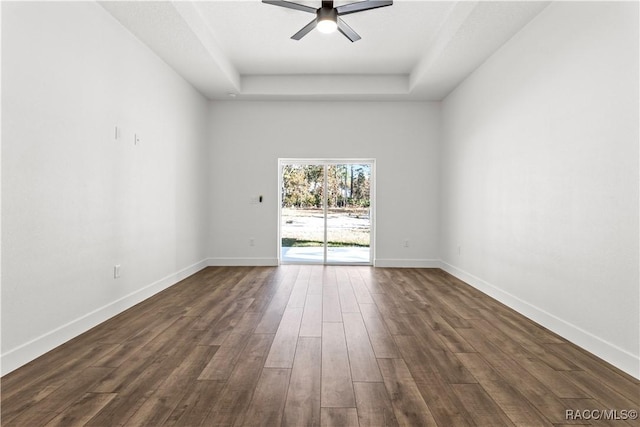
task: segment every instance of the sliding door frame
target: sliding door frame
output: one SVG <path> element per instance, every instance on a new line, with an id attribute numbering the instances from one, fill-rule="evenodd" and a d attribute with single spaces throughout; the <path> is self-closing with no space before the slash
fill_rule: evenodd
<path id="1" fill-rule="evenodd" d="M 278 208 L 277 217 L 278 222 L 277 233 L 277 251 L 278 265 L 283 264 L 282 255 L 282 240 L 281 236 L 283 169 L 284 165 L 323 165 L 323 204 L 324 226 L 324 251 L 323 260 L 319 262 L 310 262 L 307 264 L 334 265 L 374 265 L 375 255 L 375 246 L 376 192 L 376 162 L 374 158 L 279 158 L 278 163 L 277 210 Z M 370 233 L 369 262 L 365 263 L 361 263 L 328 261 L 327 236 L 328 238 L 327 220 L 328 214 L 327 191 L 327 166 L 337 164 L 367 164 L 371 166 L 370 187 Z M 301 264 L 297 262 L 285 262 L 285 264 Z"/>

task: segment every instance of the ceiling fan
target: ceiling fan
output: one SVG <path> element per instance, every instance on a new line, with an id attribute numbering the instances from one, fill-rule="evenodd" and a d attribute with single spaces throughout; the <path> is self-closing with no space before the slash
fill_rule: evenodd
<path id="1" fill-rule="evenodd" d="M 385 1 L 381 0 L 369 0 L 352 3 L 334 7 L 334 1 L 322 1 L 322 6 L 318 9 L 293 2 L 280 0 L 262 0 L 263 3 L 274 5 L 306 12 L 316 14 L 317 17 L 290 38 L 295 40 L 299 40 L 315 28 L 324 33 L 329 33 L 333 32 L 337 29 L 352 42 L 362 39 L 355 31 L 340 18 L 343 15 L 369 10 L 392 5 L 392 0 Z"/>

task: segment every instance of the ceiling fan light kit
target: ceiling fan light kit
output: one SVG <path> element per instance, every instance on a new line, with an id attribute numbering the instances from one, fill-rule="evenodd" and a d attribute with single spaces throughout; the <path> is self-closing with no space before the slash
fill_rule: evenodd
<path id="1" fill-rule="evenodd" d="M 340 16 L 393 5 L 393 0 L 367 0 L 334 7 L 333 0 L 329 1 L 322 1 L 322 6 L 316 9 L 308 6 L 288 1 L 280 0 L 261 0 L 264 3 L 315 14 L 317 17 L 290 38 L 295 40 L 299 40 L 315 28 L 324 33 L 332 33 L 337 29 L 352 42 L 362 39 L 359 35 L 340 18 Z"/>
<path id="2" fill-rule="evenodd" d="M 332 33 L 336 31 L 338 27 L 337 22 L 338 16 L 336 11 L 333 7 L 332 9 L 319 8 L 317 11 L 317 29 L 321 32 L 327 34 Z"/>

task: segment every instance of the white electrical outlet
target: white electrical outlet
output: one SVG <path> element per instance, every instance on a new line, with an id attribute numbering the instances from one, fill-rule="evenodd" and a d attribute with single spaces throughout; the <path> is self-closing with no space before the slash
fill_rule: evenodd
<path id="1" fill-rule="evenodd" d="M 140 142 L 140 135 L 138 134 L 134 134 L 134 145 L 138 145 Z"/>
<path id="2" fill-rule="evenodd" d="M 255 247 L 255 240 L 254 238 L 250 238 L 249 241 L 249 246 L 253 247 L 254 245 Z"/>
<path id="3" fill-rule="evenodd" d="M 121 265 L 115 265 L 114 268 L 114 279 L 119 278 L 120 278 L 121 274 Z"/>
<path id="4" fill-rule="evenodd" d="M 409 246 L 409 239 L 405 239 L 403 242 L 403 247 L 408 248 Z"/>

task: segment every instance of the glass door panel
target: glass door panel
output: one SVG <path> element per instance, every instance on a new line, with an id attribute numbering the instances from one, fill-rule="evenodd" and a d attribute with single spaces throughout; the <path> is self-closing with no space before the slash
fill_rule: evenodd
<path id="1" fill-rule="evenodd" d="M 333 164 L 327 165 L 327 263 L 369 263 L 371 238 L 370 205 L 371 166 L 367 164 Z"/>
<path id="2" fill-rule="evenodd" d="M 282 168 L 282 182 L 281 233 L 281 260 L 287 262 L 323 263 L 325 258 L 324 251 L 325 231 L 324 208 L 324 165 L 312 165 L 284 164 Z"/>

